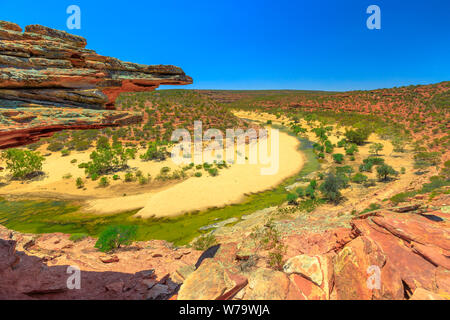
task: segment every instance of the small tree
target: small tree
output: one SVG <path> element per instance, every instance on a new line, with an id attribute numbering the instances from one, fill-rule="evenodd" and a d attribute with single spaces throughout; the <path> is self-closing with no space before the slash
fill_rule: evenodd
<path id="1" fill-rule="evenodd" d="M 329 200 L 330 201 L 337 203 L 339 202 L 342 196 L 340 190 L 344 188 L 346 183 L 342 178 L 342 176 L 338 175 L 333 174 L 335 173 L 329 173 L 322 184 L 320 185 L 319 189 L 325 198 Z"/>
<path id="2" fill-rule="evenodd" d="M 373 143 L 370 147 L 369 152 L 374 154 L 378 156 L 378 152 L 383 150 L 384 146 L 382 143 Z"/>
<path id="3" fill-rule="evenodd" d="M 41 153 L 28 150 L 14 149 L 8 149 L 2 153 L 2 158 L 6 160 L 7 170 L 11 171 L 13 178 L 19 179 L 23 179 L 28 177 L 34 173 L 42 170 L 42 164 L 45 158 L 39 154 Z"/>
<path id="4" fill-rule="evenodd" d="M 345 136 L 348 142 L 354 143 L 358 145 L 363 145 L 368 138 L 370 134 L 371 133 L 367 130 L 358 128 L 359 129 L 353 130 L 348 130 L 345 132 Z"/>
<path id="5" fill-rule="evenodd" d="M 119 248 L 123 245 L 130 245 L 136 237 L 137 233 L 137 226 L 110 226 L 103 231 L 100 235 L 95 245 L 95 249 L 96 248 L 103 252 L 109 252 L 115 249 Z"/>
<path id="6" fill-rule="evenodd" d="M 376 171 L 377 169 L 377 176 L 380 181 L 385 181 L 389 180 L 391 176 L 397 176 L 398 174 L 399 173 L 390 166 L 386 164 L 382 164 L 382 165 L 377 166 Z"/>

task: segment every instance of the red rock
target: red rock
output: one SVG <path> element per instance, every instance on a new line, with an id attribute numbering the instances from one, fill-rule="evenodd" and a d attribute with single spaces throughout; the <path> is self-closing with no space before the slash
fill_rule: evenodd
<path id="1" fill-rule="evenodd" d="M 115 109 L 114 102 L 121 92 L 132 92 L 153 91 L 161 85 L 182 85 L 192 83 L 192 79 L 176 66 L 144 65 L 126 62 L 113 58 L 99 55 L 92 50 L 85 49 L 87 39 L 61 31 L 38 25 L 26 26 L 24 34 L 18 25 L 0 20 L 0 71 L 2 75 L 0 82 L 0 97 L 2 101 L 0 117 L 0 149 L 18 146 L 35 142 L 41 138 L 50 136 L 55 132 L 68 129 L 74 130 L 95 129 L 138 123 L 144 118 L 141 113 L 110 111 Z"/>
<path id="2" fill-rule="evenodd" d="M 410 300 L 446 300 L 441 296 L 437 294 L 430 291 L 426 290 L 422 288 L 417 288 L 414 293 L 411 297 Z"/>
<path id="3" fill-rule="evenodd" d="M 119 262 L 119 258 L 118 257 L 114 255 L 115 256 L 102 256 L 98 259 L 101 259 L 99 260 L 106 264 L 110 263 L 114 263 Z"/>
<path id="4" fill-rule="evenodd" d="M 325 292 L 318 286 L 309 280 L 297 274 L 292 274 L 290 277 L 291 282 L 298 290 L 300 296 L 304 297 L 304 300 L 325 300 L 326 296 Z M 291 300 L 294 297 L 291 292 L 290 296 Z M 298 300 L 303 300 L 302 298 Z"/>

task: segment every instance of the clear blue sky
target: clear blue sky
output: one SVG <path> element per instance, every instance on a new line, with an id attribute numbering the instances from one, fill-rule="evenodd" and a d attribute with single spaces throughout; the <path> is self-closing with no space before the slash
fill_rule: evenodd
<path id="1" fill-rule="evenodd" d="M 216 89 L 305 89 L 338 90 L 381 88 L 413 84 L 424 84 L 450 80 L 450 0 L 343 0 L 332 1 L 318 0 L 256 0 L 170 0 L 120 1 L 90 0 L 86 1 L 64 0 L 44 1 L 16 0 L 12 1 L 1 0 L 0 5 L 0 20 L 14 21 L 24 27 L 29 24 L 40 24 L 68 31 L 66 25 L 66 8 L 72 4 L 79 5 L 82 11 L 82 29 L 71 32 L 88 38 L 88 47 L 104 55 L 114 56 L 123 60 L 147 64 L 172 64 L 182 67 L 195 81 L 194 85 L 185 88 Z M 371 3 L 381 7 L 382 30 L 368 30 L 366 26 L 366 9 Z"/>

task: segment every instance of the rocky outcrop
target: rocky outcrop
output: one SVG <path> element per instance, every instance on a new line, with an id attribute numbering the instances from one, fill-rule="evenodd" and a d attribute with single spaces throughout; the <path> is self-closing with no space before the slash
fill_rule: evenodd
<path id="1" fill-rule="evenodd" d="M 376 211 L 351 219 L 349 232 L 343 232 L 342 228 L 333 228 L 322 232 L 315 230 L 314 246 L 308 233 L 294 237 L 292 228 L 284 239 L 280 240 L 288 249 L 283 258 L 284 262 L 282 270 L 272 268 L 263 262 L 268 261 L 266 252 L 260 248 L 242 257 L 239 253 L 242 242 L 236 244 L 237 234 L 232 235 L 230 229 L 239 232 L 244 242 L 249 234 L 242 230 L 247 221 L 239 223 L 225 231 L 217 232 L 221 242 L 229 239 L 233 242 L 222 243 L 214 255 L 202 262 L 195 271 L 190 273 L 180 288 L 178 299 L 221 299 L 220 293 L 233 291 L 229 298 L 236 299 L 266 299 L 323 300 L 327 299 L 356 300 L 450 299 L 450 216 L 448 212 L 450 195 L 443 195 L 426 208 L 422 203 Z M 239 282 L 246 285 L 237 286 L 226 277 L 230 274 L 247 280 Z M 315 227 L 320 223 L 313 217 Z M 215 293 L 204 297 L 205 292 Z"/>
<path id="2" fill-rule="evenodd" d="M 275 266 L 269 262 L 272 257 L 266 248 L 251 245 L 255 238 L 251 235 L 257 218 L 262 219 L 274 209 L 261 210 L 230 227 L 223 227 L 215 232 L 220 243 L 203 252 L 186 247 L 176 248 L 163 241 L 136 242 L 111 254 L 105 255 L 94 248 L 96 240 L 89 237 L 77 242 L 70 241 L 69 235 L 61 234 L 30 235 L 12 231 L 0 226 L 0 299 L 132 299 L 229 300 L 372 300 L 376 299 L 395 300 L 450 299 L 450 242 L 450 195 L 442 195 L 429 203 L 411 207 L 387 208 L 350 218 L 348 232 L 343 232 L 342 227 L 336 228 L 335 221 L 330 220 L 331 230 L 312 230 L 318 237 L 312 238 L 306 233 L 294 238 L 286 236 L 279 240 L 288 248 L 283 254 L 281 266 Z M 82 278 L 80 291 L 67 288 L 68 266 L 80 267 Z M 320 224 L 315 216 L 309 215 L 315 225 Z M 304 227 L 310 227 L 307 221 L 301 220 Z M 226 231 L 234 230 L 238 235 Z M 321 237 L 324 244 L 318 244 Z"/>
<path id="3" fill-rule="evenodd" d="M 161 85 L 182 85 L 192 83 L 192 79 L 178 67 L 161 65 L 144 65 L 121 61 L 115 58 L 99 55 L 94 51 L 86 48 L 86 40 L 82 37 L 38 25 L 27 26 L 24 33 L 19 25 L 0 20 L 0 149 L 33 142 L 54 132 L 66 129 L 83 129 L 125 125 L 141 121 L 143 116 L 137 113 L 113 111 L 116 98 L 122 92 L 152 91 Z"/>
<path id="4" fill-rule="evenodd" d="M 71 241 L 68 235 L 58 233 L 41 235 L 29 235 L 12 231 L 0 226 L 0 300 L 7 299 L 104 299 L 155 300 L 168 299 L 176 293 L 182 280 L 177 273 L 177 269 L 182 269 L 194 265 L 202 252 L 186 248 L 173 248 L 167 243 L 163 241 L 152 241 L 136 243 L 129 247 L 117 251 L 110 255 L 105 255 L 94 248 L 96 240 L 92 238 L 86 238 L 78 242 Z M 68 287 L 67 282 L 73 273 L 68 273 L 70 265 L 80 269 L 81 281 L 79 289 Z"/>

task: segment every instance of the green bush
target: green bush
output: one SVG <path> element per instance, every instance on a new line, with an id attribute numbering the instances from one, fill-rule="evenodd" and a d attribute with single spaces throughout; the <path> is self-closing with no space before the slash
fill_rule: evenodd
<path id="1" fill-rule="evenodd" d="M 398 174 L 398 172 L 396 171 L 390 166 L 386 164 L 382 164 L 382 165 L 377 166 L 376 171 L 377 169 L 377 176 L 380 181 L 385 181 L 389 180 L 392 176 L 397 176 Z"/>
<path id="2" fill-rule="evenodd" d="M 66 149 L 62 149 L 64 150 L 61 150 L 61 153 L 62 157 L 65 157 L 70 155 L 70 150 Z"/>
<path id="3" fill-rule="evenodd" d="M 80 189 L 84 187 L 84 183 L 82 177 L 81 179 L 80 177 L 76 179 L 76 185 L 78 189 Z"/>
<path id="4" fill-rule="evenodd" d="M 298 195 L 293 193 L 288 193 L 286 197 L 286 199 L 290 205 L 296 205 L 297 203 Z"/>
<path id="5" fill-rule="evenodd" d="M 311 199 L 315 199 L 316 198 L 315 194 L 315 190 L 311 185 L 311 184 L 307 186 L 305 190 L 305 196 L 307 196 L 311 198 Z"/>
<path id="6" fill-rule="evenodd" d="M 192 244 L 193 248 L 200 251 L 204 251 L 216 245 L 217 243 L 217 241 L 214 235 L 215 234 L 210 233 L 209 234 L 198 237 Z"/>
<path id="7" fill-rule="evenodd" d="M 135 181 L 135 178 L 133 173 L 131 172 L 127 172 L 125 175 L 125 182 L 131 182 Z"/>
<path id="8" fill-rule="evenodd" d="M 422 169 L 427 168 L 433 166 L 437 166 L 441 161 L 441 154 L 438 152 L 420 152 L 414 155 L 414 168 L 418 169 Z"/>
<path id="9" fill-rule="evenodd" d="M 358 184 L 362 184 L 368 180 L 368 177 L 365 175 L 361 173 L 356 173 L 356 174 L 352 176 L 351 181 Z"/>
<path id="10" fill-rule="evenodd" d="M 378 152 L 383 150 L 384 146 L 383 144 L 379 143 L 374 143 L 370 145 L 369 152 L 374 154 L 378 155 Z"/>
<path id="11" fill-rule="evenodd" d="M 197 172 L 193 175 L 195 175 L 195 177 L 202 177 L 202 172 Z"/>
<path id="12" fill-rule="evenodd" d="M 164 145 L 163 147 L 160 142 L 151 142 L 148 144 L 148 148 L 147 150 L 144 154 L 140 156 L 141 159 L 145 161 L 155 160 L 159 161 L 163 161 L 168 157 L 169 153 Z"/>
<path id="13" fill-rule="evenodd" d="M 42 164 L 45 158 L 41 156 L 39 152 L 29 151 L 31 150 L 12 149 L 8 149 L 2 153 L 2 157 L 6 162 L 6 169 L 12 173 L 13 178 L 20 179 L 24 179 L 31 176 L 33 174 L 42 170 Z"/>
<path id="14" fill-rule="evenodd" d="M 100 235 L 95 245 L 95 249 L 96 248 L 103 252 L 109 252 L 122 246 L 126 245 L 130 245 L 136 237 L 137 233 L 137 226 L 110 226 L 103 231 Z"/>
<path id="15" fill-rule="evenodd" d="M 104 177 L 100 178 L 100 180 L 98 185 L 100 186 L 98 187 L 107 187 L 109 184 L 108 178 L 107 177 Z"/>
<path id="16" fill-rule="evenodd" d="M 129 156 L 126 151 L 120 143 L 115 143 L 112 147 L 102 148 L 92 152 L 90 155 L 91 162 L 81 164 L 79 167 L 84 167 L 86 173 L 92 177 L 94 174 L 98 176 L 102 175 L 107 174 L 114 171 L 120 170 L 126 167 Z"/>
<path id="17" fill-rule="evenodd" d="M 342 175 L 336 175 L 333 173 L 329 173 L 322 184 L 320 185 L 319 189 L 323 195 L 326 199 L 335 203 L 339 202 L 342 196 L 340 190 L 344 188 L 346 183 L 346 181 L 344 180 Z"/>
<path id="18" fill-rule="evenodd" d="M 345 132 L 345 136 L 348 142 L 354 143 L 358 145 L 363 145 L 366 141 L 370 135 L 370 131 L 363 129 L 357 128 L 359 129 L 353 130 L 348 130 Z"/>
<path id="19" fill-rule="evenodd" d="M 332 156 L 334 161 L 339 164 L 341 164 L 344 160 L 344 155 L 342 154 L 337 153 L 339 154 L 333 154 L 333 156 Z"/>
<path id="20" fill-rule="evenodd" d="M 302 187 L 298 187 L 296 190 L 297 195 L 300 197 L 304 197 L 305 193 L 304 189 Z"/>
<path id="21" fill-rule="evenodd" d="M 54 152 L 60 151 L 64 149 L 64 145 L 63 143 L 58 141 L 53 141 L 55 142 L 52 142 L 47 146 L 47 150 Z"/>
<path id="22" fill-rule="evenodd" d="M 214 177 L 219 175 L 219 172 L 217 168 L 212 168 L 208 170 L 208 173 L 212 176 Z"/>

